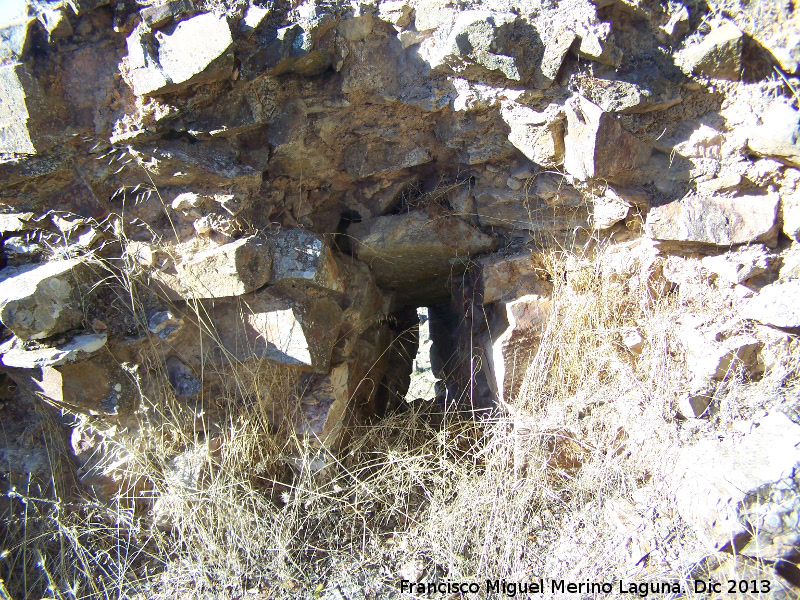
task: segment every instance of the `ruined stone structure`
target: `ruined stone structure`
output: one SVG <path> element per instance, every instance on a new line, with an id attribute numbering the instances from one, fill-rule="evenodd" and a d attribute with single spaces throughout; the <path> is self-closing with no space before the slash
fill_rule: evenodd
<path id="1" fill-rule="evenodd" d="M 679 410 L 690 419 L 705 414 L 710 389 L 735 363 L 763 373 L 779 346 L 795 344 L 800 318 L 800 112 L 785 82 L 797 82 L 800 59 L 798 16 L 779 2 L 768 2 L 747 13 L 731 0 L 714 13 L 644 0 L 475 0 L 378 0 L 366 3 L 310 1 L 218 5 L 200 0 L 20 2 L 3 4 L 0 44 L 0 189 L 2 372 L 52 406 L 84 418 L 71 436 L 80 478 L 104 494 L 128 485 L 102 466 L 96 447 L 105 430 L 141 436 L 142 415 L 166 393 L 186 408 L 186 427 L 208 426 L 215 399 L 236 392 L 231 373 L 249 365 L 276 364 L 300 389 L 291 415 L 276 409 L 274 423 L 335 452 L 351 423 L 371 420 L 404 403 L 416 348 L 417 308 L 428 307 L 437 395 L 462 410 L 509 409 L 554 308 L 543 256 L 549 249 L 618 245 L 603 275 L 642 291 L 643 303 L 669 291 L 689 292 L 688 269 L 720 283 L 730 293 L 731 312 L 755 327 L 749 334 L 700 320 L 682 325 L 694 380 Z M 678 479 L 712 497 L 702 508 L 687 500 L 686 518 L 720 547 L 750 522 L 769 520 L 748 551 L 782 557 L 798 540 L 787 532 L 797 523 L 797 479 L 778 484 L 799 463 L 796 457 L 769 474 L 742 467 L 733 497 L 696 475 L 690 460 Z M 768 422 L 795 449 L 798 426 L 781 415 Z M 647 341 L 635 330 L 624 339 L 634 358 Z M 735 514 L 707 525 L 723 504 Z M 748 445 L 759 447 L 761 434 L 748 432 Z M 728 446 L 714 451 L 735 462 Z"/>

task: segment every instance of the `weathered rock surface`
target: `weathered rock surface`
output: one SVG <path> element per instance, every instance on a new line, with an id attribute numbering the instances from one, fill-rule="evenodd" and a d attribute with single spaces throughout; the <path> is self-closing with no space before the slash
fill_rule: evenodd
<path id="1" fill-rule="evenodd" d="M 268 289 L 223 303 L 216 303 L 210 314 L 226 353 L 230 354 L 227 360 L 246 360 L 250 358 L 265 358 L 277 363 L 321 373 L 328 372 L 332 350 L 337 338 L 343 317 L 343 312 L 339 304 L 324 293 L 311 289 L 272 290 Z"/>
<path id="2" fill-rule="evenodd" d="M 715 438 L 703 440 L 684 448 L 675 467 L 675 497 L 681 516 L 692 525 L 700 538 L 712 549 L 728 548 L 744 555 L 773 560 L 789 554 L 800 540 L 796 524 L 800 505 L 800 493 L 795 475 L 798 459 L 797 448 L 800 443 L 800 427 L 782 413 L 772 413 L 762 418 L 738 424 L 740 433 L 730 434 L 721 442 Z"/>
<path id="3" fill-rule="evenodd" d="M 566 104 L 567 120 L 567 132 L 565 138 L 564 169 L 579 180 L 599 178 L 624 184 L 631 181 L 636 170 L 646 164 L 650 156 L 651 148 L 623 129 L 614 116 L 581 96 L 575 96 Z"/>
<path id="4" fill-rule="evenodd" d="M 227 52 L 233 42 L 225 16 L 207 13 L 179 22 L 171 33 L 157 31 L 152 34 L 147 26 L 138 26 L 127 38 L 128 51 L 126 79 L 136 95 L 160 94 L 177 90 L 194 83 L 215 81 L 229 77 L 233 67 L 233 55 Z"/>
<path id="5" fill-rule="evenodd" d="M 493 250 L 495 243 L 493 239 L 459 218 L 445 215 L 431 218 L 424 212 L 416 211 L 411 213 L 382 217 L 352 225 L 348 231 L 356 243 L 356 255 L 372 269 L 380 286 L 396 291 L 399 299 L 430 296 L 444 297 L 447 289 L 439 288 L 442 278 L 463 272 L 471 256 Z M 425 285 L 434 286 L 439 289 L 425 289 Z"/>
<path id="6" fill-rule="evenodd" d="M 757 296 L 747 301 L 742 310 L 743 316 L 777 327 L 794 328 L 800 327 L 800 279 L 783 282 L 777 282 L 762 288 Z"/>
<path id="7" fill-rule="evenodd" d="M 529 290 L 535 289 L 540 278 L 535 269 L 534 257 L 529 253 L 524 253 L 507 257 L 497 256 L 483 258 L 478 261 L 480 281 L 480 287 L 482 291 L 482 304 L 490 304 L 502 300 L 510 300 L 527 294 Z"/>
<path id="8" fill-rule="evenodd" d="M 733 198 L 691 196 L 653 209 L 649 212 L 646 221 L 646 232 L 654 239 L 667 243 L 690 243 L 711 244 L 723 246 L 759 242 L 774 245 L 777 233 L 777 212 L 780 198 L 775 194 L 768 194 L 764 196 L 754 196 L 744 195 Z"/>
<path id="9" fill-rule="evenodd" d="M 681 58 L 685 69 L 690 72 L 714 78 L 736 80 L 740 78 L 742 67 L 742 55 L 744 40 L 743 33 L 734 24 L 728 23 L 710 31 L 700 43 L 689 47 L 685 50 Z"/>
<path id="10" fill-rule="evenodd" d="M 487 337 L 484 341 L 485 362 L 484 367 L 487 379 L 492 390 L 500 402 L 510 403 L 519 391 L 529 365 L 535 356 L 552 308 L 550 297 L 552 286 L 546 282 L 538 282 L 529 294 L 506 303 L 499 303 L 495 309 L 494 321 L 490 326 Z"/>
<path id="11" fill-rule="evenodd" d="M 251 236 L 192 255 L 188 260 L 176 264 L 176 274 L 174 278 L 168 275 L 157 275 L 158 279 L 167 283 L 178 298 L 200 299 L 239 296 L 260 288 L 269 281 L 271 274 L 272 258 L 268 246 L 256 236 Z"/>
<path id="12" fill-rule="evenodd" d="M 800 166 L 800 113 L 789 104 L 781 101 L 775 101 L 761 116 L 762 125 L 752 128 L 748 136 L 748 146 L 751 151 L 760 156 L 772 157 L 790 166 Z"/>
<path id="13" fill-rule="evenodd" d="M 759 243 L 751 246 L 746 246 L 722 255 L 709 256 L 702 259 L 702 263 L 705 268 L 715 273 L 723 279 L 733 284 L 739 284 L 746 281 L 750 278 L 767 272 L 770 265 L 768 249 Z"/>
<path id="14" fill-rule="evenodd" d="M 39 394 L 55 407 L 65 409 L 79 414 L 112 416 L 130 412 L 136 405 L 138 392 L 130 377 L 111 356 L 101 352 L 88 360 L 72 363 L 67 363 L 57 366 L 44 366 L 33 369 L 10 369 L 9 374 L 18 384 L 35 393 Z"/>
<path id="15" fill-rule="evenodd" d="M 321 286 L 336 291 L 342 291 L 343 287 L 339 275 L 338 268 L 328 243 L 323 237 L 301 229 L 282 230 L 275 234 L 268 236 L 268 241 L 272 247 L 273 257 L 271 283 L 285 282 L 290 283 L 303 282 Z"/>
<path id="16" fill-rule="evenodd" d="M 3 324 L 22 340 L 45 338 L 80 326 L 83 319 L 81 282 L 86 276 L 84 265 L 80 259 L 71 259 L 17 268 L 7 268 L 0 273 L 3 279 L 0 283 L 0 318 Z"/>

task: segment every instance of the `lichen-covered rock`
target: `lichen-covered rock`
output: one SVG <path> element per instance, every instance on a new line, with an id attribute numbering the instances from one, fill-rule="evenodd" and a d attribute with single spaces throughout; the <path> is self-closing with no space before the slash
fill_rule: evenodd
<path id="1" fill-rule="evenodd" d="M 69 259 L 16 268 L 10 267 L 0 272 L 0 318 L 5 326 L 21 339 L 26 340 L 45 338 L 80 326 L 83 319 L 83 301 L 81 285 L 88 272 L 82 259 Z"/>
<path id="2" fill-rule="evenodd" d="M 762 196 L 754 195 L 743 195 L 732 198 L 718 197 L 690 196 L 650 210 L 645 223 L 647 233 L 654 239 L 662 241 L 665 245 L 694 243 L 724 246 L 758 242 L 774 246 L 778 231 L 777 213 L 780 199 L 777 194 L 767 194 Z"/>
<path id="3" fill-rule="evenodd" d="M 272 249 L 272 273 L 270 283 L 309 283 L 337 291 L 342 291 L 342 283 L 329 244 L 324 237 L 302 229 L 282 229 L 276 233 L 268 235 L 268 242 Z"/>

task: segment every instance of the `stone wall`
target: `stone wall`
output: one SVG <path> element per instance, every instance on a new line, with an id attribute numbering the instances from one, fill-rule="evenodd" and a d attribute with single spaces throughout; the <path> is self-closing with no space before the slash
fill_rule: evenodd
<path id="1" fill-rule="evenodd" d="M 29 4 L 21 0 L 0 17 L 0 187 L 2 370 L 15 382 L 60 409 L 84 416 L 98 432 L 112 426 L 141 436 L 141 413 L 165 394 L 184 405 L 189 428 L 243 369 L 277 365 L 296 385 L 295 410 L 275 409 L 275 423 L 334 451 L 353 419 L 370 419 L 403 402 L 416 349 L 416 307 L 430 307 L 440 359 L 438 390 L 461 407 L 511 407 L 552 313 L 552 283 L 540 260 L 552 248 L 586 249 L 614 245 L 598 276 L 632 287 L 645 303 L 669 291 L 691 295 L 697 273 L 727 294 L 732 324 L 689 315 L 678 331 L 691 359 L 692 383 L 679 407 L 686 418 L 700 418 L 731 365 L 744 365 L 754 377 L 779 361 L 800 330 L 800 116 L 795 95 L 798 65 L 797 18 L 780 2 L 763 6 L 756 19 L 746 20 L 735 1 L 703 14 L 692 5 L 633 0 L 505 1 L 394 0 L 355 4 L 317 2 L 213 5 L 191 0 L 55 2 Z M 76 430 L 72 446 L 86 483 L 114 491 L 122 484 L 88 464 L 94 433 Z M 763 519 L 749 494 L 736 500 L 737 511 Z M 633 328 L 623 341 L 635 357 L 646 340 Z M 772 553 L 779 542 L 758 538 Z"/>

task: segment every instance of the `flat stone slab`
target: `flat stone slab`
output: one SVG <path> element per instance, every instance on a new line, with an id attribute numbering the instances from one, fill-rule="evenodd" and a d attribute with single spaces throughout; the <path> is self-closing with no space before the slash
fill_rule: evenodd
<path id="1" fill-rule="evenodd" d="M 746 195 L 732 198 L 711 196 L 712 197 L 690 196 L 650 210 L 645 223 L 645 230 L 651 238 L 665 242 L 710 244 L 724 246 L 759 242 L 772 246 L 777 240 L 777 216 L 780 199 L 777 194 L 767 194 L 762 196 Z"/>

